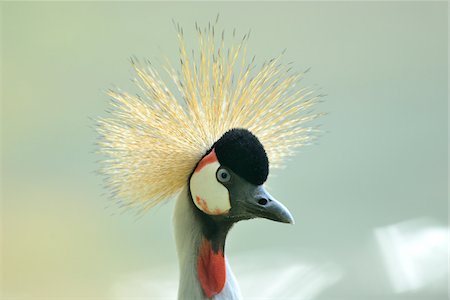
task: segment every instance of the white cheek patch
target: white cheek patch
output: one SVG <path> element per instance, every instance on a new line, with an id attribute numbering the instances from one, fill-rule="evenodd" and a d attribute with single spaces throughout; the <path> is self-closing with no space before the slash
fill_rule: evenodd
<path id="1" fill-rule="evenodd" d="M 197 207 L 208 215 L 219 215 L 227 213 L 231 207 L 229 199 L 229 194 L 227 188 L 217 181 L 216 177 L 216 173 L 220 165 L 217 161 L 205 165 L 199 170 L 194 172 L 190 180 L 190 188 L 192 199 Z"/>

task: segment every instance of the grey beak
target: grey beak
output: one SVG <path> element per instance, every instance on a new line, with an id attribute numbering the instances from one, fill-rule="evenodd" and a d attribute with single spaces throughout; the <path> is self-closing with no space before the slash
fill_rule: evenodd
<path id="1" fill-rule="evenodd" d="M 256 218 L 264 218 L 279 222 L 294 224 L 294 220 L 291 214 L 287 208 L 268 193 L 262 185 L 255 186 L 239 178 L 235 178 L 235 183 L 229 188 L 230 196 L 232 203 L 232 208 L 230 212 L 229 217 L 235 220 L 242 220 Z"/>
<path id="2" fill-rule="evenodd" d="M 254 196 L 252 200 L 248 205 L 247 209 L 257 217 L 264 218 L 279 222 L 285 223 L 294 224 L 294 219 L 290 212 L 282 203 L 278 201 L 268 193 L 262 185 L 256 187 Z"/>

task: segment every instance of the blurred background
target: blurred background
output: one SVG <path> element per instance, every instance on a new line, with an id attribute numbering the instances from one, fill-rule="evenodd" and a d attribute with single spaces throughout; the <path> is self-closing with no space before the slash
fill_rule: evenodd
<path id="1" fill-rule="evenodd" d="M 204 26 L 220 13 L 219 28 L 243 34 L 252 29 L 247 52 L 261 62 L 276 56 L 287 47 L 285 62 L 294 61 L 294 70 L 301 71 L 311 68 L 302 84 L 315 87 L 327 98 L 315 109 L 329 114 L 317 121 L 325 132 L 315 145 L 302 148 L 285 169 L 274 171 L 269 181 L 269 191 L 290 208 L 296 220 L 295 227 L 262 220 L 243 222 L 234 227 L 229 236 L 227 252 L 246 299 L 390 300 L 405 299 L 428 300 L 447 299 L 448 266 L 447 87 L 448 55 L 447 2 L 328 2 L 166 3 L 86 2 L 68 3 L 46 2 L 2 2 L 1 7 L 2 92 L 1 139 L 1 299 L 173 299 L 176 294 L 178 271 L 171 224 L 173 200 L 138 219 L 133 213 L 123 212 L 105 196 L 100 177 L 96 175 L 95 135 L 92 118 L 104 116 L 108 98 L 104 91 L 116 87 L 137 93 L 130 80 L 134 77 L 128 59 L 133 55 L 159 64 L 165 54 L 176 64 L 178 48 L 172 18 L 182 24 L 191 46 L 195 45 L 194 21 Z"/>

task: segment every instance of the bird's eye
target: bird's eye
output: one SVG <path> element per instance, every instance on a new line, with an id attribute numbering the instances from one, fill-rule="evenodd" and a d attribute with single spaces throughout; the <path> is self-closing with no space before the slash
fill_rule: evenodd
<path id="1" fill-rule="evenodd" d="M 219 169 L 216 176 L 217 176 L 218 181 L 223 183 L 228 182 L 229 182 L 231 178 L 231 174 L 225 169 Z"/>

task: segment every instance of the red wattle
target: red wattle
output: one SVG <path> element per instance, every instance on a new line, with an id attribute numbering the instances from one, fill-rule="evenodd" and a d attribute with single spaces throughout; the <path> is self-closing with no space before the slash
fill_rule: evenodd
<path id="1" fill-rule="evenodd" d="M 204 293 L 209 298 L 213 297 L 221 292 L 225 285 L 226 279 L 226 271 L 224 255 L 223 251 L 221 250 L 216 253 L 212 248 L 211 242 L 205 239 L 204 239 L 200 247 L 197 262 L 197 271 L 199 280 Z"/>

